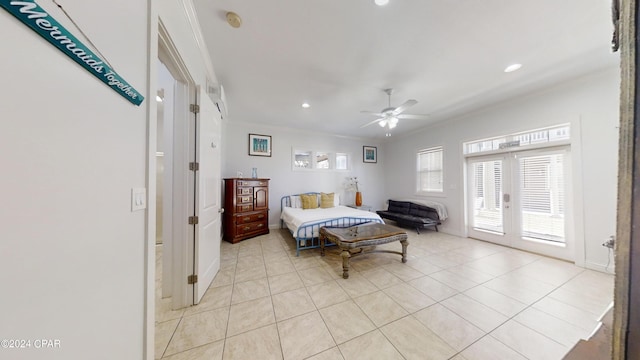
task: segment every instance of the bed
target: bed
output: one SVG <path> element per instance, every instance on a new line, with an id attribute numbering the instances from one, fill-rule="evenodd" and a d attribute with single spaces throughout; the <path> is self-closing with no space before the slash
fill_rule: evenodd
<path id="1" fill-rule="evenodd" d="M 281 228 L 287 228 L 292 234 L 296 241 L 296 256 L 299 256 L 300 250 L 316 248 L 320 248 L 319 235 L 319 229 L 324 226 L 339 227 L 347 227 L 370 222 L 385 223 L 377 213 L 357 209 L 339 205 L 339 200 L 336 194 L 332 207 L 325 208 L 303 209 L 299 201 L 300 195 L 315 195 L 320 203 L 320 193 L 311 192 L 309 193 L 283 196 L 281 199 Z"/>

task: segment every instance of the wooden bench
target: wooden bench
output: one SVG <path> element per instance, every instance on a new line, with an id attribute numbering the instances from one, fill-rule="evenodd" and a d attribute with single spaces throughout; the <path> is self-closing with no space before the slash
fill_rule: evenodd
<path id="1" fill-rule="evenodd" d="M 366 253 L 381 252 L 394 253 L 402 256 L 402 262 L 406 263 L 406 257 L 408 242 L 408 237 L 406 232 L 399 228 L 387 224 L 373 223 L 340 228 L 336 227 L 322 227 L 319 232 L 319 236 L 321 251 L 321 256 L 324 256 L 325 241 L 329 241 L 337 245 L 340 249 L 343 262 L 343 279 L 349 278 L 349 261 L 351 257 L 363 253 L 363 248 L 399 241 L 402 246 L 402 252 L 387 250 L 375 250 L 369 251 Z"/>

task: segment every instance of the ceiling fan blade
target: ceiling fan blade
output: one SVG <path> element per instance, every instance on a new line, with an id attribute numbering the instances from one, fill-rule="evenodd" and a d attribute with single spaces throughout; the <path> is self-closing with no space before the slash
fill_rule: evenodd
<path id="1" fill-rule="evenodd" d="M 395 116 L 400 119 L 414 119 L 419 120 L 426 119 L 430 117 L 430 115 L 426 114 L 402 114 Z"/>
<path id="2" fill-rule="evenodd" d="M 394 109 L 392 112 L 393 115 L 398 115 L 403 112 L 408 108 L 418 103 L 417 102 L 417 101 L 413 99 L 409 99 L 411 100 L 408 100 L 404 103 Z"/>
<path id="3" fill-rule="evenodd" d="M 383 117 L 384 115 L 385 114 L 369 111 L 361 111 L 361 113 L 366 114 L 372 115 L 380 117 Z"/>
<path id="4" fill-rule="evenodd" d="M 361 126 L 361 128 L 363 128 L 368 126 L 379 122 L 386 119 L 382 118 L 379 118 L 379 119 L 374 120 L 366 124 Z"/>

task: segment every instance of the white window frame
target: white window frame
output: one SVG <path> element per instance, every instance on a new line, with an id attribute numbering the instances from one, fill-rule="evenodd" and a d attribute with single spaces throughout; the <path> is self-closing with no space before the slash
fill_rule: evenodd
<path id="1" fill-rule="evenodd" d="M 325 172 L 329 171 L 342 172 L 346 172 L 351 171 L 352 165 L 352 156 L 350 152 L 336 151 L 330 151 L 312 150 L 304 148 L 299 148 L 293 147 L 291 153 L 292 158 L 291 162 L 292 166 L 292 171 L 300 172 L 301 171 L 318 171 Z M 310 167 L 304 168 L 296 167 L 296 153 L 302 153 L 300 152 L 310 153 Z M 317 156 L 321 154 L 328 156 L 329 165 L 328 168 L 318 168 Z M 336 158 L 338 155 L 346 157 L 346 169 L 336 169 Z"/>
<path id="2" fill-rule="evenodd" d="M 429 148 L 421 149 L 416 152 L 416 195 L 437 196 L 444 196 L 444 146 L 436 146 Z M 421 179 L 423 174 L 427 174 L 433 172 L 440 172 L 440 189 L 425 189 L 421 188 Z M 440 169 L 433 169 L 433 168 L 421 170 L 422 166 L 420 160 L 422 155 L 429 153 L 439 153 L 440 157 Z M 435 167 L 435 164 L 431 165 Z"/>
<path id="3" fill-rule="evenodd" d="M 484 139 L 479 139 L 463 143 L 463 153 L 465 157 L 478 156 L 488 154 L 527 150 L 569 144 L 571 140 L 571 125 L 568 123 L 542 128 L 534 129 L 522 132 L 505 135 Z"/>

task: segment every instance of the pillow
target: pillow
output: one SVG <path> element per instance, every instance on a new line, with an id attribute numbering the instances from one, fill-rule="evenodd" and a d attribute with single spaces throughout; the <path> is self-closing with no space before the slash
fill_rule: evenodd
<path id="1" fill-rule="evenodd" d="M 295 195 L 291 195 L 290 197 L 289 195 L 290 201 L 290 207 L 295 208 L 301 208 L 302 206 L 301 200 L 300 196 Z"/>
<path id="2" fill-rule="evenodd" d="M 321 193 L 320 207 L 323 208 L 330 208 L 334 207 L 334 193 Z"/>
<path id="3" fill-rule="evenodd" d="M 337 206 L 341 205 L 340 204 L 339 194 L 334 194 L 334 207 Z"/>
<path id="4" fill-rule="evenodd" d="M 313 194 L 309 195 L 305 194 L 301 194 L 300 197 L 302 204 L 302 208 L 305 209 L 314 209 L 318 208 L 318 200 L 317 195 Z"/>

